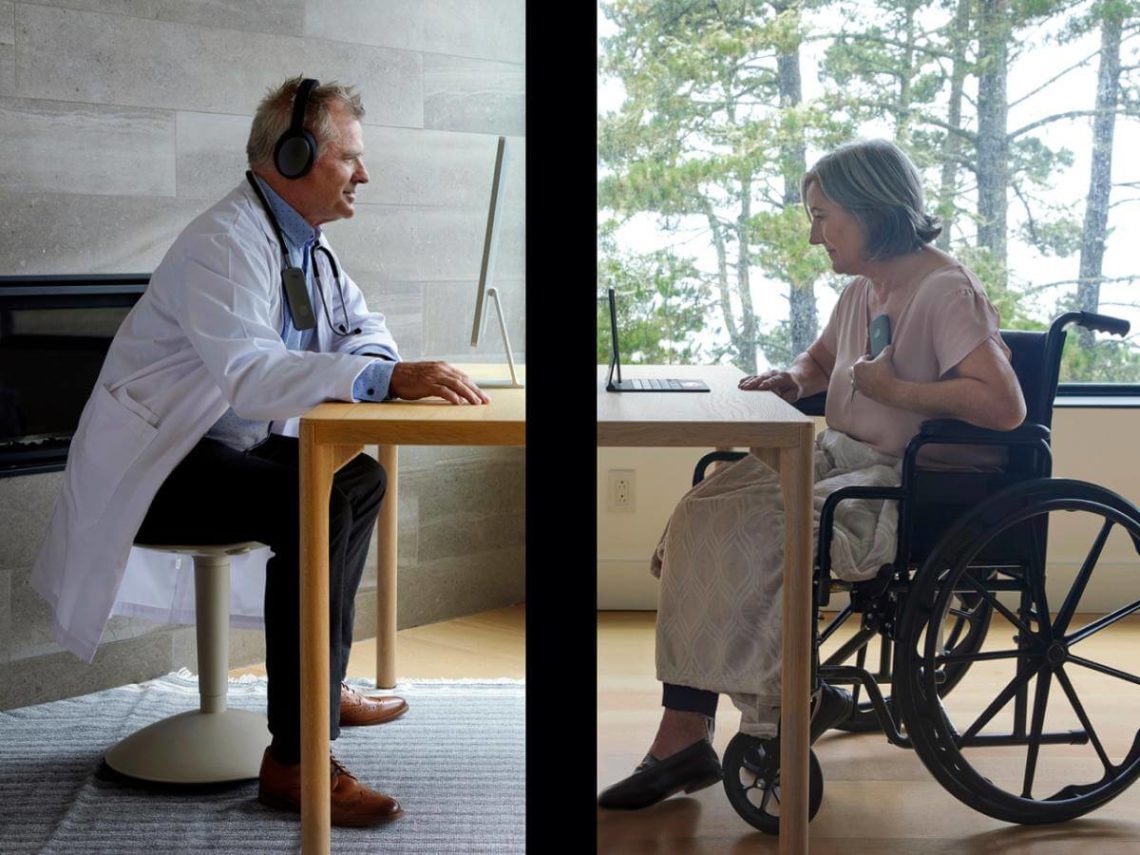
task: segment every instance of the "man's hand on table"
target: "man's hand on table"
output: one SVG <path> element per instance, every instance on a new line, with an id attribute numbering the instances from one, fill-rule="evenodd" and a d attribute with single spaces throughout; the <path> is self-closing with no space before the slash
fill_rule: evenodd
<path id="1" fill-rule="evenodd" d="M 414 400 L 436 395 L 454 404 L 487 404 L 491 399 L 464 373 L 448 363 L 435 361 L 398 362 L 393 369 L 389 385 L 389 395 L 406 400 Z"/>

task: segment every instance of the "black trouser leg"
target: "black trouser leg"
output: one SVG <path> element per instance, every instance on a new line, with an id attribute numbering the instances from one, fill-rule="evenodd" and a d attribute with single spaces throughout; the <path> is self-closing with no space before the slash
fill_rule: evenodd
<path id="1" fill-rule="evenodd" d="M 711 718 L 715 718 L 719 694 L 715 692 L 681 685 L 663 683 L 663 691 L 662 704 L 665 708 L 681 711 L 699 712 Z"/>
<path id="2" fill-rule="evenodd" d="M 330 599 L 330 622 L 333 638 L 337 638 L 335 627 L 340 627 L 339 645 L 340 667 L 329 672 L 335 682 L 345 679 L 352 642 L 355 614 L 355 593 L 359 586 L 366 563 L 370 544 L 383 498 L 387 488 L 386 473 L 376 461 L 365 455 L 360 455 L 339 471 L 334 479 L 330 507 L 330 550 L 336 550 L 343 545 L 341 561 L 345 597 Z"/>
<path id="3" fill-rule="evenodd" d="M 180 542 L 215 543 L 256 540 L 269 545 L 274 553 L 266 569 L 265 614 L 269 728 L 274 737 L 274 754 L 281 763 L 298 762 L 300 754 L 299 519 L 298 445 L 296 439 L 274 436 L 250 452 L 238 452 L 212 440 L 202 440 L 173 471 L 155 497 L 136 539 L 142 542 Z M 339 736 L 339 682 L 343 678 L 352 638 L 353 601 L 361 577 L 386 480 L 382 469 L 373 459 L 361 454 L 335 475 L 330 500 L 330 739 Z"/>

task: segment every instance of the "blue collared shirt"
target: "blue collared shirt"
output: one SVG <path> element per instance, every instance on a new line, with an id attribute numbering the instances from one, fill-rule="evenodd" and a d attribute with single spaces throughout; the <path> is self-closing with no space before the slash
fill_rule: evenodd
<path id="1" fill-rule="evenodd" d="M 312 226 L 265 182 L 255 174 L 254 179 L 258 182 L 281 228 L 290 265 L 302 268 L 310 301 L 314 306 L 321 297 L 316 285 L 313 268 L 315 263 L 313 249 L 319 242 L 322 234 L 320 228 Z M 247 450 L 264 440 L 269 433 L 270 423 L 240 418 L 231 408 L 211 427 L 205 436 L 220 441 L 237 450 Z M 382 401 L 386 399 L 395 362 L 377 359 L 372 362 L 357 376 L 352 387 L 355 401 Z M 315 329 L 301 330 L 295 328 L 288 301 L 284 300 L 282 338 L 288 350 L 303 351 L 315 349 L 316 340 Z M 330 292 L 325 298 L 335 300 L 340 283 L 325 284 Z"/>

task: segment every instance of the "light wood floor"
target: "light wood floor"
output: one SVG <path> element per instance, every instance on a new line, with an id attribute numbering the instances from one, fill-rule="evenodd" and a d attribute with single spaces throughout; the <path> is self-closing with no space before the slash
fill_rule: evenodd
<path id="1" fill-rule="evenodd" d="M 525 678 L 525 604 L 514 606 L 433 624 L 402 630 L 397 633 L 397 679 L 438 679 Z M 348 668 L 348 677 L 375 679 L 375 638 L 354 641 Z M 231 677 L 246 674 L 265 676 L 264 662 L 232 670 Z"/>
<path id="2" fill-rule="evenodd" d="M 1140 784 L 1087 816 L 1061 825 L 1012 826 L 974 811 L 942 789 L 913 751 L 891 746 L 881 734 L 845 734 L 832 731 L 814 745 L 825 781 L 823 803 L 810 828 L 812 853 L 990 853 L 1079 853 L 1093 855 L 1140 852 Z M 660 717 L 660 687 L 654 675 L 654 612 L 598 612 L 598 731 L 597 782 L 599 790 L 628 775 L 647 751 Z M 640 812 L 597 811 L 599 853 L 723 853 L 777 852 L 777 839 L 754 830 L 735 813 L 719 785 L 688 796 L 676 796 Z M 1140 726 L 1140 689 L 1094 674 L 1076 687 L 1100 736 L 1129 744 Z M 1135 672 L 1136 650 L 1140 650 L 1140 621 L 1130 619 L 1087 640 L 1083 655 Z M 967 681 L 946 699 L 966 708 L 981 710 L 1006 681 L 995 675 L 988 695 Z M 720 698 L 714 747 L 721 756 L 739 724 L 739 715 L 727 697 Z M 991 630 L 985 649 L 1010 645 L 1009 625 Z M 1046 725 L 1071 727 L 1059 705 L 1051 705 Z M 1090 751 L 1087 747 L 1051 746 L 1059 751 Z M 1011 750 L 1024 769 L 1025 748 Z M 824 649 L 824 654 L 842 639 L 843 631 Z"/>

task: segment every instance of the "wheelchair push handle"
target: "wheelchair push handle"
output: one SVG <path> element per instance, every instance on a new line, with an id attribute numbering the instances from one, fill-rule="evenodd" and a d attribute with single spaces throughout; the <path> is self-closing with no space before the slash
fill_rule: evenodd
<path id="1" fill-rule="evenodd" d="M 1124 336 L 1129 332 L 1131 323 L 1127 320 L 1089 312 L 1070 312 L 1063 315 L 1055 321 L 1054 325 L 1066 326 L 1071 323 L 1075 323 L 1090 330 Z"/>

